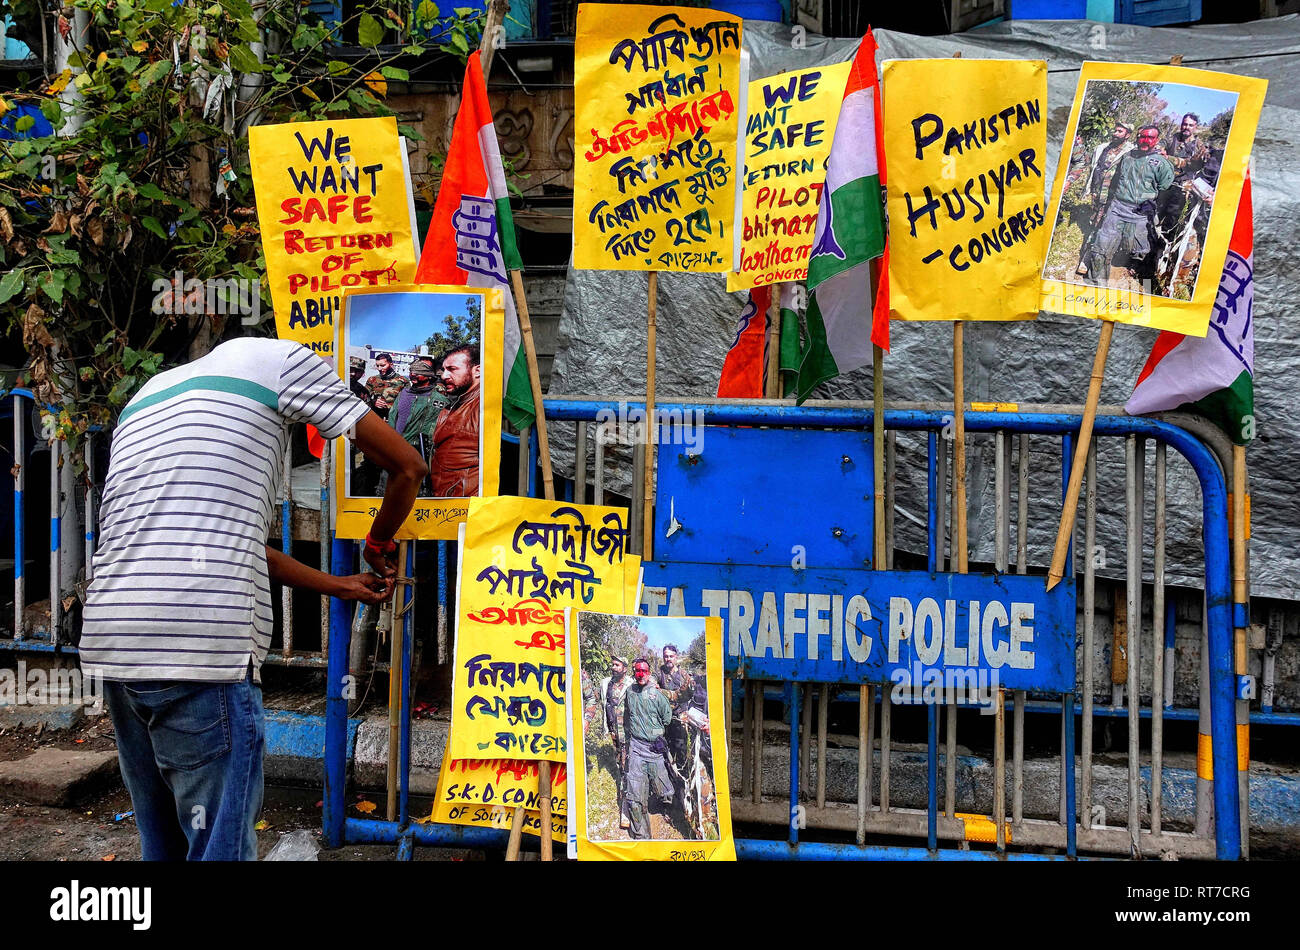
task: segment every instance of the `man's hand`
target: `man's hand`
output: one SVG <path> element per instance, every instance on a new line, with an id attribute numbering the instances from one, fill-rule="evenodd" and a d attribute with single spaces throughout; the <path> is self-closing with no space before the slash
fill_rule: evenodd
<path id="1" fill-rule="evenodd" d="M 388 579 L 395 577 L 397 570 L 397 561 L 398 549 L 391 550 L 387 553 L 378 548 L 367 544 L 363 546 L 362 554 L 363 558 L 381 578 Z"/>
<path id="2" fill-rule="evenodd" d="M 394 585 L 391 579 L 387 580 L 374 573 L 363 573 L 337 578 L 339 586 L 335 596 L 347 601 L 358 601 L 372 605 L 378 604 L 391 597 Z"/>

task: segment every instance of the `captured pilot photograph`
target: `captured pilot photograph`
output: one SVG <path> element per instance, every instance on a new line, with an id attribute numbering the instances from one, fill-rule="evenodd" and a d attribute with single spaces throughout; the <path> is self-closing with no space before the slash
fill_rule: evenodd
<path id="1" fill-rule="evenodd" d="M 580 644 L 583 735 L 579 744 L 576 780 L 585 780 L 587 836 L 593 842 L 634 841 L 720 840 L 712 742 L 708 711 L 705 618 L 618 616 L 579 612 L 576 631 Z"/>
<path id="2" fill-rule="evenodd" d="M 1068 167 L 1042 279 L 1132 291 L 1175 300 L 1193 299 L 1219 174 L 1237 103 L 1237 92 L 1169 82 L 1091 79 L 1086 85 L 1068 156 Z"/>
<path id="3" fill-rule="evenodd" d="M 479 496 L 481 489 L 480 461 L 483 414 L 481 384 L 482 296 L 405 290 L 392 292 L 351 294 L 345 298 L 344 349 L 351 391 L 413 446 L 429 466 L 429 474 L 419 489 L 419 497 L 445 498 Z M 383 498 L 386 478 L 381 468 L 349 440 L 346 495 L 350 498 Z"/>

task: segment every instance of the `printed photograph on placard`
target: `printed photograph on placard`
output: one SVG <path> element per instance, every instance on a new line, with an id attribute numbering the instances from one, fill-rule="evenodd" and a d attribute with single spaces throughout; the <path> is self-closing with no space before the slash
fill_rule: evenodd
<path id="1" fill-rule="evenodd" d="M 1068 169 L 1042 275 L 1043 279 L 1111 288 L 1188 302 L 1195 296 L 1218 179 L 1238 103 L 1238 92 L 1172 82 L 1095 79 L 1086 82 L 1068 156 Z"/>
<path id="2" fill-rule="evenodd" d="M 398 292 L 348 296 L 345 350 L 351 390 L 416 449 L 429 466 L 429 475 L 421 485 L 417 497 L 470 497 L 480 494 L 480 434 L 482 430 L 481 357 L 483 296 L 476 294 Z M 380 467 L 349 441 L 346 497 L 383 497 L 386 479 Z"/>
<path id="3" fill-rule="evenodd" d="M 411 511 L 395 537 L 399 539 L 455 539 L 457 527 L 467 517 L 469 498 L 496 496 L 499 483 L 504 302 L 501 290 L 455 285 L 430 284 L 358 289 L 345 293 L 335 330 L 340 376 L 347 381 L 354 395 L 408 442 L 428 466 Z M 385 497 L 388 476 L 351 438 L 335 442 L 333 471 L 335 531 L 340 538 L 364 538 Z"/>
<path id="4" fill-rule="evenodd" d="M 584 765 L 587 838 L 593 842 L 642 841 L 716 841 L 720 839 L 716 781 L 727 781 L 715 768 L 710 715 L 705 618 L 657 618 L 577 613 L 583 703 L 581 753 Z"/>

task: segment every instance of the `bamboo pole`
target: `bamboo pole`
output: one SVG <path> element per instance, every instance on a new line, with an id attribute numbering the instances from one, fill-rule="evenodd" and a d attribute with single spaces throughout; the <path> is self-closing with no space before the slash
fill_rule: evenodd
<path id="1" fill-rule="evenodd" d="M 1233 604 L 1242 606 L 1242 613 L 1246 613 L 1249 601 L 1247 570 L 1247 541 L 1249 530 L 1246 455 L 1246 446 L 1234 443 L 1231 505 L 1233 558 Z M 1240 815 L 1242 856 L 1249 859 L 1249 700 L 1239 696 L 1236 705 L 1240 798 Z M 1237 676 L 1249 675 L 1247 630 L 1243 627 L 1234 627 L 1234 663 Z"/>
<path id="2" fill-rule="evenodd" d="M 654 423 L 655 413 L 656 329 L 657 305 L 657 272 L 651 270 L 648 281 L 647 368 L 647 385 L 645 415 L 646 437 L 644 456 L 643 488 L 642 551 L 643 562 L 652 561 L 654 526 L 653 516 L 655 447 L 657 442 L 657 427 Z"/>
<path id="3" fill-rule="evenodd" d="M 885 570 L 887 565 L 885 502 L 885 468 L 884 461 L 885 439 L 883 386 L 883 348 L 873 344 L 873 427 L 874 523 L 873 570 Z"/>
<path id="4" fill-rule="evenodd" d="M 548 427 L 545 420 L 539 368 L 532 329 L 522 277 L 522 271 L 515 270 L 510 272 L 517 314 L 525 352 L 535 413 L 535 424 L 537 432 L 544 496 L 547 500 L 555 500 L 555 492 L 549 444 Z"/>
<path id="5" fill-rule="evenodd" d="M 953 528 L 953 550 L 957 573 L 967 573 L 968 567 L 967 516 L 966 467 L 966 444 L 964 420 L 964 321 L 957 320 L 953 326 L 954 418 L 953 483 L 956 517 Z"/>
<path id="6" fill-rule="evenodd" d="M 1104 320 L 1102 326 L 1089 384 L 1087 398 L 1072 462 L 1071 471 L 1052 558 L 1046 589 L 1050 590 L 1063 579 L 1065 560 L 1074 529 L 1082 480 L 1093 429 L 1103 375 L 1114 328 L 1114 321 Z"/>
<path id="7" fill-rule="evenodd" d="M 547 500 L 554 500 L 555 495 L 553 474 L 538 362 L 521 270 L 511 270 L 510 277 L 522 340 L 524 347 L 534 408 L 544 495 Z M 539 837 L 542 861 L 552 861 L 551 814 L 551 769 L 549 760 L 538 760 L 538 795 L 541 823 Z M 485 84 L 489 74 L 495 50 L 494 35 L 510 5 L 503 0 L 493 0 L 487 11 L 480 48 Z M 513 813 L 507 860 L 518 860 L 519 843 L 524 817 L 524 809 L 518 806 Z M 525 442 L 521 441 L 520 452 L 526 453 Z"/>

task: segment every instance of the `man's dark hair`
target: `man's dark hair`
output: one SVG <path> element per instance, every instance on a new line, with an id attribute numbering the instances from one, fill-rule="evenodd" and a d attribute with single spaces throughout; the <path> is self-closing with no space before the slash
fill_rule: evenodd
<path id="1" fill-rule="evenodd" d="M 1200 118 L 1198 114 L 1191 112 L 1184 114 L 1183 119 L 1191 118 L 1199 124 L 1200 122 Z"/>
<path id="2" fill-rule="evenodd" d="M 480 356 L 479 347 L 474 344 L 464 344 L 449 351 L 443 355 L 442 360 L 444 363 L 447 358 L 458 353 L 462 353 L 466 355 L 472 365 L 476 366 L 480 365 Z"/>
<path id="3" fill-rule="evenodd" d="M 1159 127 L 1155 125 L 1144 125 L 1138 129 L 1139 136 L 1143 132 L 1149 129 L 1155 130 L 1159 134 Z"/>
<path id="4" fill-rule="evenodd" d="M 675 654 L 680 654 L 680 651 L 676 645 L 671 643 L 668 643 L 662 648 L 661 653 L 670 650 Z"/>
<path id="5" fill-rule="evenodd" d="M 375 355 L 374 359 L 377 361 L 382 359 L 386 360 L 391 363 L 394 362 L 392 357 L 390 353 L 382 352 Z"/>

